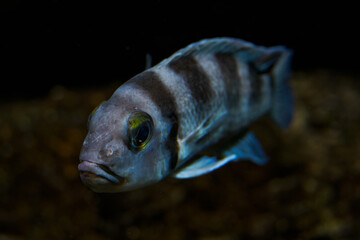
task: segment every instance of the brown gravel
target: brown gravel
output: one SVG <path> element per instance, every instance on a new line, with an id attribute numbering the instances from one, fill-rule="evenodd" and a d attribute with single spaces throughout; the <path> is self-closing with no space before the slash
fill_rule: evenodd
<path id="1" fill-rule="evenodd" d="M 78 155 L 86 132 L 87 118 L 92 109 L 102 101 L 110 97 L 115 89 L 114 85 L 95 90 L 71 91 L 60 86 L 54 87 L 47 98 L 0 103 L 0 239 L 165 239 L 199 239 L 203 240 L 268 239 L 360 239 L 360 110 L 360 81 L 355 77 L 327 71 L 319 71 L 312 73 L 295 73 L 292 82 L 296 96 L 296 118 L 291 128 L 283 132 L 268 119 L 264 119 L 253 127 L 269 156 L 270 162 L 264 166 L 258 166 L 250 162 L 232 163 L 211 174 L 188 180 L 167 179 L 153 186 L 132 192 L 115 194 L 96 194 L 87 189 L 80 181 L 77 170 Z"/>

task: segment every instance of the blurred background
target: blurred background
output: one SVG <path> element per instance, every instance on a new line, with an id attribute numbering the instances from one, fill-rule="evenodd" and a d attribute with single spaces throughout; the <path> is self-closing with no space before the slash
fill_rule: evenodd
<path id="1" fill-rule="evenodd" d="M 180 2 L 158 1 L 115 3 L 94 1 L 40 0 L 29 1 L 2 0 L 0 7 L 0 239 L 232 239 L 360 239 L 360 154 L 359 127 L 360 111 L 358 105 L 360 99 L 358 56 L 357 18 L 352 6 L 324 5 L 319 8 L 309 5 L 292 3 L 287 5 L 252 5 L 227 1 L 215 2 Z M 101 102 L 109 98 L 118 86 L 145 68 L 146 54 L 150 54 L 155 64 L 190 43 L 206 38 L 223 36 L 239 38 L 264 46 L 284 45 L 294 50 L 292 85 L 296 96 L 296 115 L 292 127 L 283 132 L 266 118 L 252 127 L 269 156 L 270 162 L 263 167 L 247 162 L 232 163 L 215 172 L 198 178 L 181 181 L 169 178 L 156 185 L 128 193 L 108 194 L 96 194 L 87 189 L 80 181 L 77 171 L 78 156 L 85 135 L 88 114 Z"/>

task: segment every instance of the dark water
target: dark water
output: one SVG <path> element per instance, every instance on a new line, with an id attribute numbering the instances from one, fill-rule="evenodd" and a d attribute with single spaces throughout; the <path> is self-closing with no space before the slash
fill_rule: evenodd
<path id="1" fill-rule="evenodd" d="M 319 10 L 305 4 L 286 6 L 282 3 L 277 12 L 256 2 L 256 6 L 234 6 L 234 2 L 225 1 L 202 4 L 158 0 L 141 3 L 137 1 L 115 2 L 53 0 L 45 1 L 5 0 L 0 2 L 0 100 L 0 240 L 37 239 L 189 239 L 212 240 L 257 239 L 360 239 L 360 107 L 360 89 L 357 45 L 357 14 L 350 13 L 351 5 L 343 12 L 339 3 L 331 11 L 330 4 L 322 5 Z M 252 128 L 263 144 L 270 160 L 264 167 L 248 162 L 232 163 L 211 174 L 188 180 L 167 179 L 158 184 L 134 192 L 114 194 L 96 194 L 85 188 L 79 178 L 77 170 L 79 152 L 85 135 L 88 115 L 99 103 L 108 98 L 121 83 L 144 69 L 146 53 L 150 53 L 155 64 L 189 43 L 205 38 L 224 36 L 240 38 L 263 46 L 284 45 L 294 50 L 294 75 L 292 81 L 296 97 L 296 116 L 290 130 L 282 131 L 268 119 L 263 119 Z"/>
<path id="2" fill-rule="evenodd" d="M 195 179 L 183 180 L 167 179 L 160 183 L 134 192 L 114 194 L 96 194 L 85 188 L 80 181 L 77 171 L 77 164 L 80 148 L 86 133 L 86 123 L 89 112 L 103 100 L 108 98 L 115 89 L 114 85 L 100 89 L 71 91 L 61 87 L 53 87 L 47 97 L 32 100 L 7 102 L 0 105 L 0 239 L 212 239 L 356 239 L 360 237 L 360 141 L 358 137 L 360 132 L 359 79 L 327 71 L 306 72 L 296 72 L 292 80 L 297 102 L 295 120 L 290 130 L 282 131 L 266 118 L 254 126 L 254 130 L 261 141 L 271 160 L 266 166 L 258 166 L 249 162 L 232 163 L 213 173 Z"/>

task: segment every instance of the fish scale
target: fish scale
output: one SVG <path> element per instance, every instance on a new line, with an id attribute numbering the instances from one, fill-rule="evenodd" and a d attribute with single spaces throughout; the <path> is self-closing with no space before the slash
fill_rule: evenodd
<path id="1" fill-rule="evenodd" d="M 251 123 L 269 113 L 280 127 L 286 127 L 290 124 L 293 112 L 293 101 L 292 92 L 289 85 L 291 52 L 284 47 L 261 47 L 239 39 L 227 38 L 215 38 L 200 41 L 180 50 L 157 65 L 144 71 L 120 86 L 109 100 L 94 112 L 89 125 L 89 131 L 81 151 L 79 168 L 81 179 L 88 187 L 97 192 L 112 192 L 127 191 L 153 184 L 170 175 L 180 179 L 195 177 L 208 173 L 231 162 L 246 159 L 262 164 L 266 162 L 267 158 L 258 140 L 249 130 Z M 136 125 L 130 123 L 136 121 Z"/>

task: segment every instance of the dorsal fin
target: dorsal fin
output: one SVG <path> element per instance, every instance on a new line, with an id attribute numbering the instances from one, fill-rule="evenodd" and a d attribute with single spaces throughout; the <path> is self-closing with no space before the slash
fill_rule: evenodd
<path id="1" fill-rule="evenodd" d="M 255 62 L 255 66 L 258 59 L 264 59 L 264 57 L 275 52 L 282 51 L 286 49 L 282 47 L 274 47 L 268 48 L 260 46 L 257 46 L 249 42 L 239 39 L 223 37 L 223 38 L 205 39 L 198 42 L 193 43 L 182 49 L 176 52 L 171 56 L 160 63 L 160 65 L 165 65 L 173 61 L 189 56 L 194 56 L 210 54 L 231 54 L 235 56 L 245 62 Z"/>

